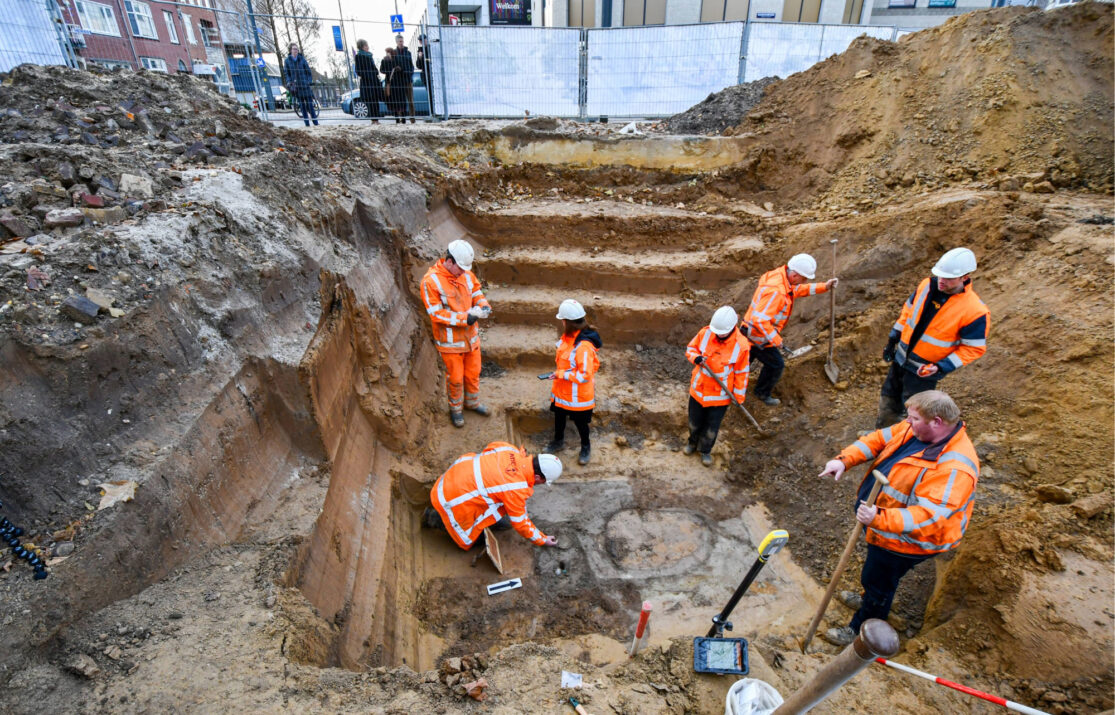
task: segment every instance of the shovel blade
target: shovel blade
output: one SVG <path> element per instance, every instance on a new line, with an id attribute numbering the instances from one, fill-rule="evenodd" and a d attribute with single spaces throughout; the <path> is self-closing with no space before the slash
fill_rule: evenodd
<path id="1" fill-rule="evenodd" d="M 824 363 L 824 371 L 828 379 L 835 385 L 839 379 L 839 370 L 835 363 L 829 362 Z"/>

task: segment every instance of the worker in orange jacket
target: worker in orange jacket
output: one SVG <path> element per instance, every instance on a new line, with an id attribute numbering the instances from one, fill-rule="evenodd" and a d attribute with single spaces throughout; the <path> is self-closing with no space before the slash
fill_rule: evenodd
<path id="1" fill-rule="evenodd" d="M 793 352 L 783 344 L 781 334 L 792 312 L 795 298 L 824 293 L 837 285 L 839 279 L 833 278 L 823 283 L 808 283 L 814 278 L 817 265 L 815 259 L 806 253 L 794 256 L 784 265 L 762 275 L 744 319 L 741 328 L 753 346 L 751 355 L 764 365 L 754 386 L 754 395 L 767 405 L 776 406 L 781 401 L 771 395 L 784 369 L 785 359 Z"/>
<path id="2" fill-rule="evenodd" d="M 559 458 L 549 454 L 529 455 L 525 450 L 504 442 L 491 442 L 480 454 L 468 453 L 459 458 L 435 483 L 430 492 L 432 507 L 427 507 L 423 519 L 424 526 L 445 529 L 461 549 L 467 550 L 483 542 L 483 530 L 491 525 L 498 530 L 513 528 L 522 536 L 538 546 L 555 546 L 557 537 L 546 535 L 534 525 L 527 514 L 526 502 L 533 494 L 535 484 L 553 484 L 563 472 Z"/>
<path id="3" fill-rule="evenodd" d="M 577 300 L 567 299 L 562 302 L 555 317 L 562 321 L 562 334 L 556 344 L 556 370 L 543 378 L 553 381 L 551 392 L 551 409 L 555 417 L 554 438 L 546 448 L 546 452 L 554 453 L 564 449 L 564 435 L 567 422 L 571 418 L 576 427 L 580 438 L 581 446 L 578 463 L 585 466 L 591 457 L 589 430 L 595 404 L 595 385 L 594 376 L 601 365 L 597 353 L 602 344 L 599 334 L 585 321 L 586 311 Z"/>
<path id="4" fill-rule="evenodd" d="M 901 419 L 902 406 L 909 397 L 919 392 L 934 389 L 941 379 L 961 366 L 969 364 L 984 354 L 990 326 L 989 310 L 972 288 L 970 275 L 977 267 L 976 256 L 968 248 L 956 248 L 945 253 L 932 269 L 933 276 L 922 281 L 906 302 L 897 321 L 891 330 L 882 358 L 891 365 L 883 384 L 876 428 L 883 427 Z"/>
<path id="5" fill-rule="evenodd" d="M 738 315 L 731 306 L 722 306 L 715 311 L 709 325 L 701 329 L 687 346 L 686 358 L 695 365 L 690 379 L 688 410 L 689 438 L 683 453 L 689 455 L 699 451 L 702 464 L 707 467 L 712 465 L 711 450 L 717 438 L 720 425 L 733 398 L 741 403 L 745 400 L 749 371 L 750 342 L 738 331 Z M 724 391 L 713 374 L 731 391 L 731 396 Z"/>
<path id="6" fill-rule="evenodd" d="M 479 280 L 471 271 L 475 251 L 467 241 L 455 240 L 449 244 L 446 255 L 427 271 L 421 282 L 421 296 L 432 321 L 435 345 L 446 366 L 446 387 L 451 421 L 455 427 L 463 427 L 464 419 L 462 409 L 466 408 L 484 416 L 489 415 L 489 409 L 479 401 L 479 377 L 481 369 L 481 353 L 477 322 L 490 316 L 491 308 L 482 291 Z"/>
<path id="7" fill-rule="evenodd" d="M 866 527 L 867 555 L 861 575 L 863 596 L 846 592 L 842 600 L 857 610 L 847 627 L 829 629 L 824 638 L 839 646 L 853 641 L 863 621 L 872 618 L 886 620 L 900 579 L 914 566 L 936 555 L 956 548 L 970 521 L 979 473 L 979 460 L 955 402 L 944 392 L 932 390 L 917 393 L 906 401 L 907 420 L 863 436 L 826 464 L 821 477 L 832 476 L 838 481 L 846 469 L 871 460 L 871 467 L 858 490 L 856 519 Z M 878 470 L 890 479 L 873 505 L 865 503 L 874 482 L 870 470 Z"/>

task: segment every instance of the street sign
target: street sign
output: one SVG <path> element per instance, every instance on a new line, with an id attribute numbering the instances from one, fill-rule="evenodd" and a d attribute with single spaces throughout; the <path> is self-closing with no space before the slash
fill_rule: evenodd
<path id="1" fill-rule="evenodd" d="M 344 52 L 344 47 L 341 31 L 341 27 L 335 24 L 332 28 L 334 42 L 336 51 Z"/>
<path id="2" fill-rule="evenodd" d="M 756 12 L 756 18 L 761 19 L 771 19 L 775 18 L 775 13 L 767 12 Z"/>
<path id="3" fill-rule="evenodd" d="M 392 31 L 398 33 L 402 33 L 404 30 L 403 16 L 400 14 L 395 15 L 390 16 Z"/>
<path id="4" fill-rule="evenodd" d="M 260 58 L 256 58 L 255 63 L 259 69 L 266 69 L 266 62 L 261 56 Z"/>

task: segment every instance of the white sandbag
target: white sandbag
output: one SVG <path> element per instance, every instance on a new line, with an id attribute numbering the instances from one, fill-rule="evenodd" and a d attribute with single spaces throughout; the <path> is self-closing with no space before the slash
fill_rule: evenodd
<path id="1" fill-rule="evenodd" d="M 749 678 L 744 678 L 733 684 L 726 697 L 725 715 L 769 715 L 776 709 L 783 704 L 783 699 L 774 687 L 760 680 Z"/>

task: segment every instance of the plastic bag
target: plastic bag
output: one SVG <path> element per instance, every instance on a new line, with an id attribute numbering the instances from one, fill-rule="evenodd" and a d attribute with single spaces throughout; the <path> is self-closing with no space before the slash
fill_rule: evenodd
<path id="1" fill-rule="evenodd" d="M 776 689 L 763 681 L 750 678 L 744 678 L 734 683 L 727 694 L 726 701 L 725 715 L 769 715 L 776 709 L 783 704 L 783 699 Z"/>

